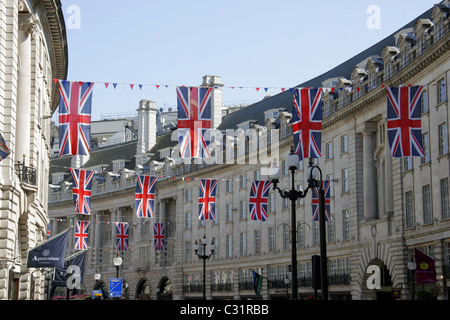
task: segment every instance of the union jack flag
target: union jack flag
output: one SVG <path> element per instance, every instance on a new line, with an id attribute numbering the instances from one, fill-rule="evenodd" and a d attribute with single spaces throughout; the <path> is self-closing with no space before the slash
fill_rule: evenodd
<path id="1" fill-rule="evenodd" d="M 6 158 L 11 152 L 11 151 L 6 144 L 6 143 L 1 133 L 0 134 L 0 161 Z"/>
<path id="2" fill-rule="evenodd" d="M 68 154 L 77 155 L 90 155 L 90 135 L 91 113 L 91 107 L 93 87 L 94 83 L 72 82 L 63 80 L 59 80 L 59 90 L 60 94 L 59 103 L 59 128 L 60 156 Z"/>
<path id="3" fill-rule="evenodd" d="M 295 152 L 301 160 L 305 158 L 321 158 L 321 137 L 322 115 L 322 88 L 298 88 L 294 90 L 293 107 L 292 116 L 293 114 L 293 130 L 294 136 Z"/>
<path id="4" fill-rule="evenodd" d="M 137 180 L 135 198 L 135 204 L 137 217 L 141 218 L 146 217 L 153 217 L 153 213 L 155 194 L 155 188 L 157 177 L 146 176 L 142 175 L 138 175 Z"/>
<path id="5" fill-rule="evenodd" d="M 177 87 L 178 132 L 178 137 L 181 157 L 185 158 L 196 157 L 202 158 L 209 157 L 208 147 L 209 141 L 205 136 L 206 131 L 211 128 L 211 104 L 212 88 L 208 87 Z"/>
<path id="6" fill-rule="evenodd" d="M 327 223 L 331 221 L 330 207 L 331 207 L 330 203 L 331 187 L 331 181 L 327 180 L 323 181 L 322 182 L 322 186 L 324 190 L 325 206 L 325 216 Z M 318 186 L 313 188 L 312 197 L 312 205 L 313 217 L 313 221 L 319 221 L 319 190 Z"/>
<path id="7" fill-rule="evenodd" d="M 387 131 L 392 157 L 401 157 L 416 156 L 423 157 L 424 153 L 422 145 L 421 122 L 421 102 L 422 86 L 409 86 L 405 87 L 387 87 Z"/>
<path id="8" fill-rule="evenodd" d="M 88 249 L 88 244 L 87 242 L 88 238 L 89 222 L 87 221 L 76 221 L 75 240 L 75 249 L 78 250 L 83 250 Z"/>
<path id="9" fill-rule="evenodd" d="M 124 251 L 128 251 L 129 231 L 129 223 L 122 222 L 118 222 L 117 224 L 116 222 L 116 250 Z"/>
<path id="10" fill-rule="evenodd" d="M 76 169 L 70 168 L 75 185 L 72 189 L 74 202 L 75 206 L 75 213 L 91 215 L 90 203 L 92 180 L 95 171 L 88 171 L 80 169 Z"/>
<path id="11" fill-rule="evenodd" d="M 199 197 L 198 201 L 199 209 L 199 220 L 215 220 L 215 197 L 218 180 L 212 179 L 200 179 L 199 184 Z"/>
<path id="12" fill-rule="evenodd" d="M 165 251 L 165 223 L 155 223 L 153 224 L 154 232 L 154 247 L 155 251 Z"/>
<path id="13" fill-rule="evenodd" d="M 271 182 L 269 181 L 254 181 L 251 187 L 249 201 L 249 210 L 251 215 L 251 219 L 254 220 L 267 221 L 268 217 L 268 199 Z"/>

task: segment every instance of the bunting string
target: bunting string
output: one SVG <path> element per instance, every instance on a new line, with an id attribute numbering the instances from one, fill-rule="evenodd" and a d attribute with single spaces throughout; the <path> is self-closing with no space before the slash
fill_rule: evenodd
<path id="1" fill-rule="evenodd" d="M 109 82 L 87 81 L 72 81 L 74 82 L 93 84 L 97 87 L 103 86 L 107 89 L 128 88 L 132 90 L 138 87 L 140 91 L 144 88 L 152 88 L 157 89 L 169 88 L 171 89 L 179 87 L 188 87 L 188 85 L 158 84 L 141 84 L 129 83 Z M 258 92 L 262 92 L 275 91 L 279 92 L 292 91 L 296 88 L 301 88 L 297 86 L 293 87 L 270 87 L 260 86 L 256 87 L 242 86 L 222 86 L 221 84 L 220 88 L 235 90 L 240 90 L 245 89 L 250 90 L 254 90 Z M 352 91 L 353 89 L 358 92 L 362 89 L 368 90 L 377 88 L 379 85 L 367 86 L 356 86 L 348 85 L 350 86 L 337 87 L 339 86 L 329 87 L 317 87 L 327 91 L 334 93 L 336 90 L 341 92 L 345 90 Z M 63 83 L 69 80 L 61 79 L 53 79 L 55 85 L 59 80 Z M 424 87 L 432 86 L 436 86 L 438 83 L 430 83 L 432 84 L 421 85 Z M 412 84 L 397 85 L 400 86 L 412 86 Z M 381 84 L 382 89 L 387 87 L 385 84 Z M 219 88 L 217 85 L 213 88 Z M 442 85 L 446 85 L 443 82 Z M 201 85 L 196 87 L 202 87 Z"/>

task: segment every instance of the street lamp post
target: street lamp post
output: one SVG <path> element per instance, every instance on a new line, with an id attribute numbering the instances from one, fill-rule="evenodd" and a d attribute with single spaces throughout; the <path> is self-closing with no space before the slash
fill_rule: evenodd
<path id="1" fill-rule="evenodd" d="M 113 260 L 114 265 L 116 268 L 116 278 L 120 277 L 119 276 L 119 269 L 122 263 L 122 259 L 119 255 L 119 251 L 117 251 L 117 255 L 116 256 Z"/>
<path id="2" fill-rule="evenodd" d="M 206 236 L 205 234 L 202 240 L 203 249 L 203 253 L 201 256 L 198 252 L 199 248 L 197 241 L 195 242 L 194 249 L 196 255 L 202 260 L 203 260 L 203 300 L 206 300 L 206 260 L 208 260 L 214 252 L 215 250 L 215 245 L 213 241 L 211 243 L 210 247 L 210 251 L 211 251 L 209 255 L 206 255 L 206 247 L 207 243 Z"/>
<path id="3" fill-rule="evenodd" d="M 280 168 L 276 168 L 275 172 L 271 175 L 273 187 L 274 190 L 278 190 L 279 193 L 282 198 L 289 199 L 291 202 L 291 244 L 292 248 L 291 251 L 291 275 L 292 287 L 291 285 L 292 293 L 292 300 L 298 300 L 298 290 L 297 267 L 296 233 L 296 207 L 295 202 L 297 199 L 306 197 L 309 187 L 304 191 L 299 191 L 295 190 L 295 172 L 298 168 L 299 164 L 299 159 L 292 148 L 290 153 L 287 157 L 287 161 L 288 167 L 291 172 L 291 189 L 288 191 L 284 191 L 280 189 L 277 185 L 279 181 L 281 174 Z"/>
<path id="4" fill-rule="evenodd" d="M 322 300 L 328 300 L 328 288 L 327 265 L 326 235 L 325 214 L 325 195 L 323 187 L 323 182 L 322 173 L 321 169 L 317 166 L 313 166 L 310 160 L 309 167 L 309 185 L 313 187 L 318 187 L 319 207 L 319 222 L 320 244 L 320 264 L 321 286 L 321 292 Z M 318 182 L 316 179 L 319 173 L 320 180 Z"/>
<path id="5" fill-rule="evenodd" d="M 412 261 L 411 261 L 409 262 L 408 263 L 408 268 L 410 272 L 411 288 L 411 300 L 415 300 L 415 291 L 414 282 L 415 284 L 414 277 L 414 273 L 416 269 L 416 262 Z"/>
<path id="6" fill-rule="evenodd" d="M 298 300 L 297 258 L 296 237 L 296 205 L 295 203 L 297 199 L 306 197 L 308 190 L 313 187 L 319 187 L 320 240 L 321 262 L 321 275 L 322 297 L 323 300 L 328 300 L 327 270 L 326 259 L 325 227 L 325 204 L 324 191 L 322 185 L 322 172 L 318 166 L 313 166 L 310 159 L 308 170 L 309 175 L 308 186 L 304 191 L 299 191 L 295 190 L 295 172 L 298 168 L 299 164 L 299 157 L 295 153 L 294 149 L 291 148 L 290 153 L 287 157 L 287 163 L 288 167 L 291 172 L 291 189 L 288 191 L 283 191 L 277 186 L 281 173 L 280 168 L 274 168 L 273 174 L 271 176 L 271 181 L 273 185 L 273 189 L 279 191 L 281 197 L 289 199 L 291 202 L 291 242 L 292 250 L 291 254 L 292 284 L 292 300 Z M 317 173 L 320 173 L 320 181 L 316 181 Z"/>

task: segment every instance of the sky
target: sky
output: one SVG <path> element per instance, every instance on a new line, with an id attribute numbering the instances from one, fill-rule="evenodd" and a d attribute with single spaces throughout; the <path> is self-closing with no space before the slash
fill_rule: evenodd
<path id="1" fill-rule="evenodd" d="M 200 86 L 204 75 L 220 76 L 224 85 L 222 101 L 226 104 L 257 102 L 267 95 L 275 95 L 285 88 L 293 87 L 329 70 L 388 36 L 433 6 L 438 0 L 351 0 L 335 1 L 271 0 L 128 0 L 61 0 L 66 26 L 69 59 L 67 81 L 95 82 L 92 104 L 92 120 L 98 120 L 111 114 L 124 113 L 135 113 L 141 99 L 154 100 L 158 109 L 176 108 L 176 86 Z M 112 83 L 117 83 L 115 90 Z"/>

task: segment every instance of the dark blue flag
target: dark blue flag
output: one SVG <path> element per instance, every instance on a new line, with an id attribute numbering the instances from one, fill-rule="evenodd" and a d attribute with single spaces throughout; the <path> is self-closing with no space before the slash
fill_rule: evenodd
<path id="1" fill-rule="evenodd" d="M 68 280 L 71 284 L 75 283 L 79 284 L 83 282 L 84 276 L 84 270 L 86 254 L 87 250 L 83 250 L 70 256 L 65 259 L 64 268 L 55 268 L 55 273 L 51 285 L 58 287 L 66 287 Z"/>
<path id="2" fill-rule="evenodd" d="M 27 268 L 36 268 L 55 267 L 64 268 L 64 260 L 70 228 L 64 231 L 32 249 L 28 252 L 27 263 Z"/>

